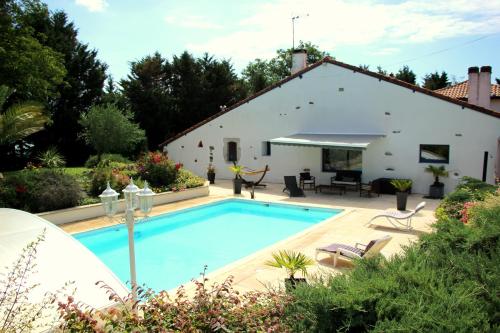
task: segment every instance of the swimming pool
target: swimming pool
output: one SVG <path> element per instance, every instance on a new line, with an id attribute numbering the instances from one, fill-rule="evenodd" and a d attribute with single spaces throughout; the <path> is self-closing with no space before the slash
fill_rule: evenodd
<path id="1" fill-rule="evenodd" d="M 157 291 L 172 289 L 197 277 L 207 264 L 209 272 L 214 270 L 288 237 L 329 218 L 341 212 L 341 210 L 319 208 L 236 199 L 230 199 L 152 217 L 136 224 L 134 232 L 136 252 L 137 280 L 139 285 L 143 284 Z M 126 225 L 119 225 L 73 235 L 96 255 L 124 282 L 129 281 L 128 240 Z"/>

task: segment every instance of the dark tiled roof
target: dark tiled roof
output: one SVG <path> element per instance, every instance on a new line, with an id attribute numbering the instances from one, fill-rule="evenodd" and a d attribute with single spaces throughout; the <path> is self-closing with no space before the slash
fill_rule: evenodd
<path id="1" fill-rule="evenodd" d="M 458 99 L 462 99 L 466 100 L 468 97 L 468 80 L 464 81 L 448 87 L 436 90 L 434 91 L 438 93 L 452 98 Z M 491 87 L 491 98 L 500 98 L 500 85 L 492 84 Z"/>
<path id="2" fill-rule="evenodd" d="M 446 101 L 464 107 L 495 117 L 500 118 L 500 112 L 484 108 L 476 105 L 470 104 L 464 101 L 441 94 L 397 79 L 396 78 L 384 75 L 344 63 L 333 59 L 329 57 L 325 57 L 325 58 L 292 75 L 287 77 L 280 81 L 273 84 L 233 105 L 209 117 L 202 121 L 179 133 L 163 142 L 159 146 L 165 145 L 187 134 L 195 129 L 244 104 L 278 87 L 316 68 L 325 63 L 331 64 L 351 70 L 356 73 L 364 74 L 376 78 L 380 81 L 386 81 L 409 89 L 415 92 L 417 91 Z"/>

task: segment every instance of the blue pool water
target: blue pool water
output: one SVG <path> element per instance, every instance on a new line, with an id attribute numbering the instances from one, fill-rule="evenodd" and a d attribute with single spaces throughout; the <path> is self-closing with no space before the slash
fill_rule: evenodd
<path id="1" fill-rule="evenodd" d="M 137 276 L 138 283 L 158 291 L 172 289 L 197 277 L 207 264 L 209 272 L 214 270 L 299 232 L 315 224 L 338 214 L 341 210 L 314 208 L 292 205 L 272 204 L 256 201 L 231 199 L 153 217 L 136 224 L 134 233 L 136 250 Z M 128 240 L 126 225 L 120 225 L 77 234 L 74 236 L 95 254 L 124 282 L 129 281 Z"/>

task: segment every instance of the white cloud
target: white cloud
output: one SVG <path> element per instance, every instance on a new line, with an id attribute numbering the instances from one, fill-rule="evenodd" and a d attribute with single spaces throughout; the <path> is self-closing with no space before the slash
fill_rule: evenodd
<path id="1" fill-rule="evenodd" d="M 164 21 L 168 24 L 178 26 L 183 28 L 198 29 L 205 29 L 210 30 L 221 29 L 222 27 L 221 25 L 211 22 L 208 19 L 201 16 L 191 15 L 186 16 L 166 16 Z"/>
<path id="2" fill-rule="evenodd" d="M 104 11 L 107 6 L 108 8 L 108 4 L 106 0 L 75 0 L 75 4 L 86 7 L 89 11 L 94 12 L 99 12 Z"/>
<path id="3" fill-rule="evenodd" d="M 390 44 L 391 47 L 379 50 L 380 55 L 398 52 L 397 46 L 409 43 L 420 43 L 441 40 L 447 38 L 488 34 L 500 32 L 500 1 L 468 0 L 456 0 L 452 2 L 447 0 L 409 0 L 393 4 L 386 4 L 372 0 L 359 1 L 341 0 L 276 0 L 276 1 L 254 7 L 254 10 L 227 34 L 207 40 L 201 43 L 192 43 L 186 46 L 194 51 L 213 53 L 221 57 L 231 58 L 237 63 L 245 63 L 256 58 L 265 58 L 272 57 L 276 49 L 290 47 L 292 38 L 291 17 L 297 13 L 301 14 L 295 25 L 295 40 L 310 41 L 335 55 L 334 48 L 340 46 L 366 45 L 373 49 L 378 45 Z"/>
<path id="4" fill-rule="evenodd" d="M 375 50 L 370 51 L 369 54 L 372 55 L 377 56 L 381 56 L 392 55 L 397 53 L 401 50 L 398 48 L 393 48 L 387 47 L 389 48 L 382 48 Z"/>

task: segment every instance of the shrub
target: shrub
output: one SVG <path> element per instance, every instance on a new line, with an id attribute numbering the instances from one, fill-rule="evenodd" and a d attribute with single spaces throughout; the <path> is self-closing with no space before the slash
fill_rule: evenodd
<path id="1" fill-rule="evenodd" d="M 266 293 L 252 292 L 241 295 L 232 288 L 232 277 L 220 284 L 215 284 L 210 288 L 206 286 L 207 279 L 203 277 L 201 282 L 195 282 L 196 286 L 194 297 L 188 297 L 183 288 L 179 288 L 173 299 L 166 292 L 154 293 L 150 291 L 138 291 L 142 298 L 142 302 L 138 303 L 133 302 L 130 296 L 124 299 L 110 291 L 110 299 L 119 305 L 104 310 L 88 309 L 70 297 L 66 303 L 59 303 L 59 310 L 61 317 L 64 321 L 59 328 L 64 331 L 75 332 L 219 332 L 290 332 L 289 328 L 283 319 L 284 308 L 289 298 L 279 293 Z"/>
<path id="2" fill-rule="evenodd" d="M 448 217 L 456 219 L 462 218 L 463 205 L 467 202 L 482 201 L 489 195 L 495 192 L 497 188 L 496 186 L 488 184 L 472 177 L 463 177 L 457 186 L 455 191 L 448 194 L 442 201 L 436 211 L 436 218 L 443 218 Z"/>
<path id="3" fill-rule="evenodd" d="M 39 155 L 38 159 L 43 167 L 50 168 L 58 168 L 63 167 L 66 163 L 66 162 L 63 156 L 58 152 L 57 148 L 53 147 L 51 147 L 44 152 Z"/>
<path id="4" fill-rule="evenodd" d="M 110 186 L 119 193 L 128 185 L 130 181 L 130 177 L 122 168 L 118 167 L 113 167 L 110 165 L 101 165 L 93 170 L 90 185 L 89 194 L 94 197 L 97 197 L 103 192 L 107 185 L 107 182 L 110 182 Z"/>
<path id="5" fill-rule="evenodd" d="M 137 164 L 137 168 L 138 174 L 142 179 L 147 181 L 152 187 L 161 188 L 166 188 L 175 183 L 178 171 L 181 167 L 180 164 L 176 164 L 171 160 L 169 160 L 166 156 L 159 152 L 149 152 L 141 157 Z"/>
<path id="6" fill-rule="evenodd" d="M 358 261 L 355 268 L 343 275 L 333 276 L 310 285 L 299 285 L 293 293 L 294 299 L 285 310 L 293 331 L 322 332 L 344 331 L 349 332 L 371 331 L 382 332 L 489 332 L 498 331 L 500 327 L 500 316 L 498 312 L 500 305 L 500 199 L 497 193 L 487 195 L 484 201 L 480 201 L 470 209 L 468 225 L 447 216 L 441 217 L 435 225 L 436 232 L 422 236 L 418 242 L 405 248 L 403 253 L 387 260 L 380 257 Z M 469 188 L 461 188 L 449 196 L 461 200 L 473 191 Z M 450 210 L 451 215 L 457 213 Z"/>
<path id="7" fill-rule="evenodd" d="M 77 205 L 82 196 L 82 192 L 74 177 L 55 170 L 46 170 L 40 169 L 35 171 L 26 170 L 7 176 L 0 184 L 0 201 L 7 207 L 25 210 L 34 213 L 72 207 Z"/>
<path id="8" fill-rule="evenodd" d="M 117 162 L 129 164 L 131 163 L 131 161 L 119 154 L 103 154 L 101 157 L 101 161 L 104 162 Z M 91 155 L 87 160 L 85 163 L 85 167 L 88 168 L 94 168 L 98 165 L 99 161 L 99 159 L 98 155 Z"/>
<path id="9" fill-rule="evenodd" d="M 172 189 L 175 188 L 180 190 L 188 188 L 193 188 L 198 187 L 203 185 L 205 181 L 205 179 L 194 174 L 188 170 L 183 168 L 180 168 L 177 173 L 177 176 L 173 186 Z"/>

